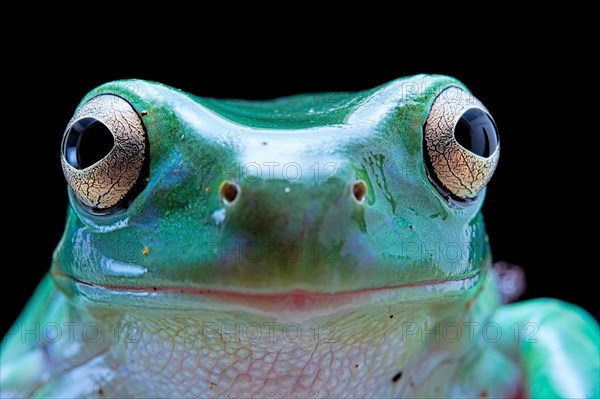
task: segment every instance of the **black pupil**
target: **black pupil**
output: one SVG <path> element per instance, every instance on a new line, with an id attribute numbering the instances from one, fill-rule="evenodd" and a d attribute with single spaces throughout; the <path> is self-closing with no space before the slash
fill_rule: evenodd
<path id="1" fill-rule="evenodd" d="M 461 117 L 454 130 L 454 135 L 459 144 L 473 153 L 482 157 L 489 157 L 496 149 L 498 145 L 498 135 L 495 125 L 487 113 L 477 108 L 473 108 L 466 111 Z"/>
<path id="2" fill-rule="evenodd" d="M 112 149 L 114 145 L 114 138 L 110 130 L 102 123 L 94 118 L 88 117 L 80 120 L 74 123 L 66 134 L 63 152 L 68 163 L 76 169 L 84 169 L 104 158 Z"/>

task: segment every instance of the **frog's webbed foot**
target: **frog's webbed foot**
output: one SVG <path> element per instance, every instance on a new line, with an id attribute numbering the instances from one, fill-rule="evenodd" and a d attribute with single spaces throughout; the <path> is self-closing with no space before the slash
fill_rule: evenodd
<path id="1" fill-rule="evenodd" d="M 492 270 L 498 291 L 500 294 L 502 303 L 505 304 L 510 303 L 515 301 L 524 293 L 526 286 L 525 274 L 523 268 L 517 265 L 503 261 L 492 264 Z"/>

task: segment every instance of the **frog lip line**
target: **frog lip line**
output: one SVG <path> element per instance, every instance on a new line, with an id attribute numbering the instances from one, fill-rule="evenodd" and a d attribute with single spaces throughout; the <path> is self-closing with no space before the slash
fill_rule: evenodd
<path id="1" fill-rule="evenodd" d="M 140 296 L 167 294 L 187 294 L 227 303 L 236 303 L 245 304 L 262 308 L 271 308 L 276 304 L 288 306 L 294 308 L 308 308 L 324 305 L 333 305 L 346 302 L 353 302 L 357 299 L 379 294 L 392 294 L 413 289 L 424 289 L 428 292 L 452 292 L 465 291 L 472 287 L 479 281 L 480 271 L 463 278 L 451 280 L 429 280 L 420 282 L 408 283 L 394 286 L 367 288 L 329 293 L 315 292 L 302 289 L 292 289 L 287 291 L 272 293 L 240 291 L 221 289 L 190 287 L 175 287 L 171 286 L 155 287 L 136 287 L 113 285 L 104 285 L 85 282 L 65 273 L 54 271 L 54 275 L 68 278 L 79 285 L 93 289 L 99 289 L 122 294 L 128 294 Z"/>

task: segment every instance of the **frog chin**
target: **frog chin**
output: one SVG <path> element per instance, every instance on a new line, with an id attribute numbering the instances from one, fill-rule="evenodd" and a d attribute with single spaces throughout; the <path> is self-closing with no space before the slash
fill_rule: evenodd
<path id="1" fill-rule="evenodd" d="M 481 272 L 477 271 L 470 276 L 446 280 L 429 280 L 384 287 L 360 289 L 326 293 L 297 288 L 293 288 L 278 292 L 264 292 L 236 290 L 215 288 L 163 286 L 135 287 L 120 285 L 104 285 L 85 282 L 63 273 L 53 273 L 54 279 L 63 287 L 69 285 L 76 298 L 89 304 L 100 306 L 110 306 L 116 303 L 134 308 L 194 310 L 205 309 L 220 309 L 224 311 L 241 311 L 251 313 L 272 314 L 292 314 L 296 317 L 300 315 L 312 317 L 316 314 L 323 315 L 374 305 L 395 304 L 405 302 L 431 302 L 448 300 L 449 296 L 464 297 L 477 289 L 482 281 Z"/>

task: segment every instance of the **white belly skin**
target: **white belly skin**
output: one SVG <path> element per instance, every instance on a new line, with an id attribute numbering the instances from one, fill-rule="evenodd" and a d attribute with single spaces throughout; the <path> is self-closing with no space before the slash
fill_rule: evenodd
<path id="1" fill-rule="evenodd" d="M 295 397 L 299 398 L 316 397 L 509 397 L 517 395 L 521 388 L 520 370 L 512 360 L 491 348 L 482 332 L 495 303 L 488 295 L 479 295 L 486 283 L 477 289 L 443 296 L 419 295 L 411 301 L 381 298 L 374 303 L 351 306 L 343 310 L 306 312 L 253 312 L 246 309 L 230 310 L 175 310 L 132 307 L 124 310 L 88 310 L 86 320 L 93 320 L 103 336 L 95 342 L 94 331 L 88 328 L 87 337 L 74 342 L 62 342 L 44 345 L 43 367 L 61 372 L 50 372 L 29 395 L 63 397 Z M 73 315 L 83 311 L 79 308 L 66 313 Z M 83 349 L 91 345 L 95 351 Z"/>

